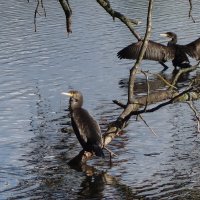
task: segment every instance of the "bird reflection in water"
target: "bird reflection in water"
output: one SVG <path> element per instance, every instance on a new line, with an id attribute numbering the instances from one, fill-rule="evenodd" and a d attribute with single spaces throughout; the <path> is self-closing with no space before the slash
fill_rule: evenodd
<path id="1" fill-rule="evenodd" d="M 80 186 L 81 188 L 78 193 L 82 198 L 93 197 L 93 198 L 102 199 L 104 195 L 104 191 L 106 182 L 104 178 L 104 174 L 107 174 L 103 172 L 101 173 L 97 173 L 92 175 L 88 175 L 86 176 L 84 181 L 82 182 Z"/>
<path id="2" fill-rule="evenodd" d="M 120 182 L 120 179 L 110 175 L 106 172 L 98 171 L 95 167 L 86 164 L 82 165 L 82 170 L 86 175 L 80 186 L 80 189 L 77 195 L 81 199 L 118 199 L 118 197 L 123 196 L 124 199 L 137 199 L 137 193 L 131 188 L 127 185 Z"/>

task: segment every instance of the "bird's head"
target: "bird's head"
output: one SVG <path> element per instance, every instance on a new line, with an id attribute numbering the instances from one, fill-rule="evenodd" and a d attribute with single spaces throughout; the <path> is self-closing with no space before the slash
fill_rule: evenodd
<path id="1" fill-rule="evenodd" d="M 72 109 L 72 110 L 76 108 L 81 108 L 81 107 L 83 104 L 83 96 L 81 92 L 74 90 L 70 90 L 70 91 L 66 93 L 64 92 L 61 94 L 66 95 L 70 97 L 69 104 L 70 109 Z"/>
<path id="2" fill-rule="evenodd" d="M 177 38 L 177 35 L 175 33 L 171 32 L 168 32 L 160 34 L 160 36 L 165 37 L 172 39 Z"/>
<path id="3" fill-rule="evenodd" d="M 174 45 L 177 41 L 177 35 L 175 33 L 171 32 L 168 32 L 160 34 L 160 36 L 165 37 L 171 39 L 171 43 L 174 43 Z"/>

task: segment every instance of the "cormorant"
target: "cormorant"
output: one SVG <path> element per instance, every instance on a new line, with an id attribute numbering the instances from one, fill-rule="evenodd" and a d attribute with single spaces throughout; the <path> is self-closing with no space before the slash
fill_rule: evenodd
<path id="1" fill-rule="evenodd" d="M 102 148 L 102 141 L 101 132 L 100 128 L 98 124 L 91 116 L 88 112 L 88 111 L 82 108 L 83 102 L 83 95 L 78 91 L 72 90 L 67 93 L 61 93 L 65 95 L 70 96 L 69 103 L 69 108 L 71 116 L 71 120 L 73 129 L 84 151 L 93 152 L 94 152 L 96 156 L 103 157 L 104 157 L 104 154 Z"/>
<path id="2" fill-rule="evenodd" d="M 196 59 L 196 60 L 200 60 L 200 38 L 186 45 L 178 45 L 177 42 L 177 36 L 176 34 L 171 32 L 166 32 L 168 33 L 161 34 L 159 35 L 167 37 L 171 39 L 166 46 L 162 44 L 149 40 L 149 42 L 145 53 L 143 59 L 150 60 L 159 61 L 159 63 L 163 65 L 166 69 L 168 68 L 164 63 L 169 60 L 172 60 L 173 65 L 175 68 L 178 67 L 182 68 L 187 67 L 191 67 L 190 62 L 187 56 L 189 56 Z M 120 51 L 117 54 L 118 58 L 123 59 L 137 59 L 143 42 L 142 40 L 141 40 L 136 43 L 132 43 L 132 44 L 124 48 Z"/>

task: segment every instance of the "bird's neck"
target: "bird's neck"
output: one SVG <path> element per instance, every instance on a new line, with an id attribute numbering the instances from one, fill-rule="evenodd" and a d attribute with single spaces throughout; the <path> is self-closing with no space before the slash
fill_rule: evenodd
<path id="1" fill-rule="evenodd" d="M 175 38 L 172 38 L 172 40 L 168 42 L 168 46 L 171 46 L 177 44 L 177 37 L 173 37 Z"/>
<path id="2" fill-rule="evenodd" d="M 69 108 L 70 111 L 78 110 L 81 109 L 81 106 L 77 105 L 70 105 Z"/>

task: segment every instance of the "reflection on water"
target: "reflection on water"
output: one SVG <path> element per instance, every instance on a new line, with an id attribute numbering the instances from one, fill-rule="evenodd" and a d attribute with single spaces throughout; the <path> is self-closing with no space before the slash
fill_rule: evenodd
<path id="1" fill-rule="evenodd" d="M 145 119 L 158 135 L 156 138 L 143 123 L 132 118 L 123 134 L 109 145 L 110 149 L 118 155 L 110 166 L 108 157 L 104 160 L 96 158 L 90 161 L 79 170 L 70 168 L 67 164 L 81 149 L 72 130 L 67 110 L 68 102 L 59 93 L 74 88 L 82 91 L 85 97 L 85 106 L 100 123 L 102 129 L 106 130 L 106 125 L 117 117 L 121 110 L 111 103 L 113 99 L 126 100 L 128 74 L 133 62 L 117 60 L 116 53 L 123 47 L 135 40 L 126 28 L 117 19 L 115 23 L 95 1 L 89 0 L 86 7 L 84 1 L 76 0 L 71 3 L 74 11 L 73 22 L 73 34 L 68 38 L 65 34 L 65 20 L 63 12 L 57 2 L 52 0 L 46 3 L 47 19 L 42 16 L 37 18 L 38 32 L 34 33 L 33 16 L 35 8 L 35 1 L 1 1 L 0 11 L 1 21 L 0 63 L 1 67 L 0 80 L 0 125 L 1 129 L 0 140 L 0 199 L 193 199 L 199 199 L 200 176 L 199 161 L 200 144 L 199 135 L 196 130 L 196 122 L 190 109 L 184 104 L 174 104 L 164 108 L 157 112 L 144 115 Z M 188 5 L 180 1 L 171 1 L 156 1 L 154 8 L 152 39 L 164 43 L 158 36 L 162 32 L 173 31 L 177 33 L 181 44 L 188 43 L 199 37 L 199 14 L 198 10 L 199 2 L 194 0 L 193 15 L 198 23 L 194 24 L 188 18 Z M 142 20 L 144 23 L 137 27 L 138 31 L 144 34 L 147 8 L 147 1 L 118 1 L 110 1 L 116 9 L 131 17 Z M 149 70 L 154 73 L 161 71 L 162 67 L 154 61 L 144 61 L 142 66 L 143 70 Z M 151 90 L 159 90 L 165 87 L 163 83 L 159 78 L 152 75 L 150 79 Z M 146 92 L 145 77 L 138 76 L 136 87 L 138 95 Z M 171 68 L 162 75 L 170 81 L 173 75 Z M 199 108 L 199 102 L 195 102 L 196 107 Z M 189 78 L 197 74 L 193 73 Z M 186 82 L 180 82 L 180 86 Z"/>

